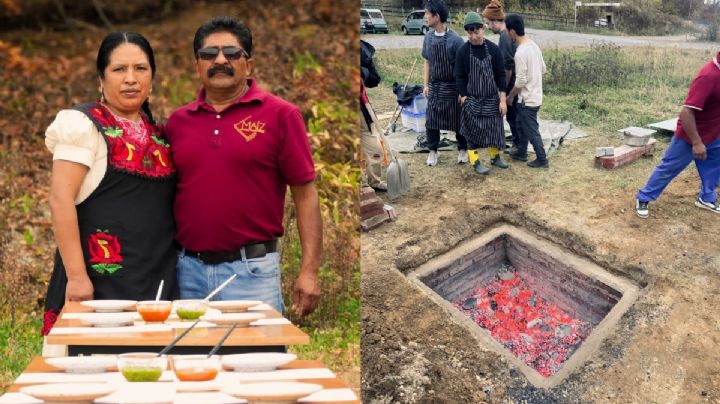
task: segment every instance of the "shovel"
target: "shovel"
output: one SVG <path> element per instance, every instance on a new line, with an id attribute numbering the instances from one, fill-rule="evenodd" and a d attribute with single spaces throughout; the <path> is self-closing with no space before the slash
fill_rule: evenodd
<path id="1" fill-rule="evenodd" d="M 383 134 L 376 125 L 378 121 L 373 110 L 367 102 L 366 107 L 370 114 L 372 122 L 370 126 L 372 132 L 379 140 L 383 148 L 387 151 L 390 156 L 391 160 L 386 172 L 387 182 L 387 195 L 390 200 L 396 199 L 410 190 L 410 178 L 407 161 L 398 158 L 395 151 L 391 149 L 385 140 L 389 126 Z M 406 87 L 414 70 L 417 60 L 415 60 L 410 73 L 405 83 Z M 391 125 L 394 125 L 397 118 L 395 114 L 398 110 L 396 107 Z"/>

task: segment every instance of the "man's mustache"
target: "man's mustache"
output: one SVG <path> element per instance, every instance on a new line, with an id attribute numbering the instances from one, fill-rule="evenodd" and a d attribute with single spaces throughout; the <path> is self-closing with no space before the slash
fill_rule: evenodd
<path id="1" fill-rule="evenodd" d="M 230 76 L 234 76 L 234 70 L 232 67 L 225 65 L 218 65 L 213 67 L 208 70 L 208 77 L 212 77 L 217 74 L 220 73 L 224 73 Z"/>

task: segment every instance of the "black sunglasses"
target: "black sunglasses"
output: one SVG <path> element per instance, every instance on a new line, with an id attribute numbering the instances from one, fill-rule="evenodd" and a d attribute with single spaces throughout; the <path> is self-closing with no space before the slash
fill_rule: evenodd
<path id="1" fill-rule="evenodd" d="M 471 33 L 473 33 L 477 31 L 482 31 L 483 29 L 483 25 L 472 25 L 474 26 L 469 26 L 465 27 L 466 32 Z"/>
<path id="2" fill-rule="evenodd" d="M 219 54 L 222 49 L 223 56 L 228 60 L 238 60 L 244 56 L 250 58 L 246 51 L 242 48 L 234 46 L 225 46 L 221 48 L 217 46 L 212 46 L 199 49 L 197 54 L 200 59 L 211 61 L 209 60 L 215 60 Z"/>

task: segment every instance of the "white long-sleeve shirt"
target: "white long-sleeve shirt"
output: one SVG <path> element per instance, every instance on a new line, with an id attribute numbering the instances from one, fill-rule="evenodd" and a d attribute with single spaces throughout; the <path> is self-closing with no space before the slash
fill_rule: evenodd
<path id="1" fill-rule="evenodd" d="M 529 38 L 527 43 L 519 45 L 514 57 L 516 72 L 516 78 L 515 87 L 520 89 L 518 100 L 528 106 L 536 107 L 541 105 L 543 100 L 542 77 L 546 70 L 546 66 L 540 48 Z"/>

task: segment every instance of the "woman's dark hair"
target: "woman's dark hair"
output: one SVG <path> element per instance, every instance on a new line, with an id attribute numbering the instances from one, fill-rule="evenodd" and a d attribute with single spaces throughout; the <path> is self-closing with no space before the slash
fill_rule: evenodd
<path id="1" fill-rule="evenodd" d="M 524 26 L 524 22 L 522 16 L 515 14 L 510 14 L 505 17 L 506 31 L 514 30 L 517 35 L 521 36 L 525 36 Z"/>
<path id="2" fill-rule="evenodd" d="M 198 50 L 201 48 L 206 37 L 212 34 L 220 32 L 228 32 L 235 36 L 243 48 L 247 53 L 250 58 L 252 55 L 252 34 L 248 27 L 243 23 L 227 16 L 214 17 L 201 25 L 196 32 L 193 43 L 193 49 L 196 60 L 198 59 Z"/>
<path id="3" fill-rule="evenodd" d="M 98 51 L 96 61 L 96 65 L 99 76 L 104 79 L 105 71 L 110 61 L 110 55 L 117 47 L 125 43 L 131 43 L 138 46 L 146 55 L 150 65 L 152 77 L 154 78 L 156 68 L 153 49 L 145 37 L 135 32 L 114 32 L 107 35 L 103 40 Z M 147 116 L 151 123 L 155 123 L 154 119 L 151 112 L 147 98 L 142 105 L 142 110 Z"/>
<path id="4" fill-rule="evenodd" d="M 440 16 L 440 21 L 444 23 L 446 22 L 449 14 L 448 8 L 442 0 L 425 0 L 424 8 L 428 10 L 431 14 Z"/>

